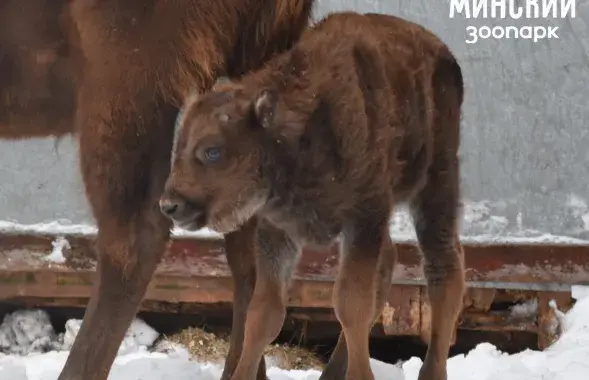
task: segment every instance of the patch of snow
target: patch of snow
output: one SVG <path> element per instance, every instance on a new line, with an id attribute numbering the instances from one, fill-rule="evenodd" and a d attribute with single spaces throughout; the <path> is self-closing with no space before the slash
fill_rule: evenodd
<path id="1" fill-rule="evenodd" d="M 153 345 L 155 341 L 159 336 L 160 334 L 140 319 L 135 319 L 131 324 L 127 331 L 118 351 L 119 355 L 145 350 Z M 66 331 L 63 338 L 63 344 L 62 349 L 69 350 L 72 346 L 82 324 L 82 320 L 74 319 L 70 319 L 65 324 Z"/>
<path id="2" fill-rule="evenodd" d="M 12 313 L 6 314 L 0 327 L 0 352 L 22 355 L 38 352 L 45 352 L 59 347 L 56 341 L 56 335 L 47 313 L 41 310 L 19 310 Z"/>
<path id="3" fill-rule="evenodd" d="M 489 201 L 468 201 L 464 203 L 460 238 L 464 243 L 511 244 L 561 244 L 588 245 L 589 241 L 568 236 L 561 236 L 523 227 L 522 222 L 522 213 L 518 213 L 512 226 L 507 217 L 493 214 L 493 209 L 503 213 L 508 206 L 501 204 L 496 204 Z M 7 233 L 31 233 L 55 235 L 95 235 L 97 231 L 95 225 L 73 224 L 66 220 L 57 220 L 49 222 L 25 225 L 10 221 L 0 221 L 0 232 Z M 391 215 L 390 234 L 394 241 L 411 243 L 417 241 L 412 218 L 406 206 L 402 205 Z M 589 215 L 585 200 L 573 194 L 569 198 L 565 206 L 571 209 L 574 217 L 579 219 L 584 225 L 584 230 L 589 231 Z M 171 233 L 173 237 L 208 239 L 223 239 L 223 235 L 206 228 L 196 231 L 186 231 L 174 225 Z"/>
<path id="4" fill-rule="evenodd" d="M 0 232 L 5 233 L 39 234 L 58 235 L 79 235 L 83 236 L 94 235 L 98 232 L 95 225 L 81 224 L 73 224 L 66 220 L 57 220 L 44 223 L 26 224 L 21 224 L 16 222 L 0 220 Z M 174 226 L 171 232 L 172 236 L 191 237 L 206 239 L 222 239 L 222 235 L 215 232 L 209 229 L 202 229 L 198 231 L 188 231 Z"/>
<path id="5" fill-rule="evenodd" d="M 0 231 L 4 233 L 31 233 L 57 235 L 95 235 L 97 231 L 96 227 L 91 225 L 77 224 L 72 224 L 68 221 L 64 220 L 56 220 L 51 222 L 30 224 L 22 224 L 10 221 L 0 221 Z"/>
<path id="6" fill-rule="evenodd" d="M 538 311 L 538 303 L 537 299 L 532 299 L 523 303 L 514 305 L 510 309 L 511 314 L 511 318 L 518 319 L 526 319 L 530 317 L 536 316 Z"/>
<path id="7" fill-rule="evenodd" d="M 561 236 L 530 229 L 524 229 L 521 223 L 521 212 L 517 216 L 516 221 L 517 227 L 513 230 L 508 229 L 510 223 L 506 217 L 491 214 L 491 209 L 487 201 L 469 202 L 464 204 L 463 221 L 464 228 L 460 236 L 462 243 L 479 244 L 555 244 L 588 245 L 589 241 L 567 236 Z M 417 241 L 412 218 L 405 207 L 400 207 L 392 216 L 389 230 L 393 241 L 413 243 Z M 467 235 L 464 230 L 468 231 Z"/>
<path id="8" fill-rule="evenodd" d="M 589 297 L 585 297 L 574 306 L 564 317 L 563 334 L 554 344 L 543 351 L 526 350 L 512 355 L 500 352 L 496 347 L 488 343 L 482 343 L 465 355 L 457 355 L 448 360 L 448 380 L 469 380 L 473 379 L 496 380 L 584 380 L 589 370 Z M 422 363 L 419 358 L 413 358 L 402 364 L 405 380 L 415 380 Z"/>
<path id="9" fill-rule="evenodd" d="M 477 228 L 484 230 L 490 230 L 498 233 L 482 233 L 465 235 L 461 234 L 460 238 L 463 243 L 480 244 L 560 244 L 583 245 L 589 244 L 589 240 L 579 239 L 574 237 L 555 235 L 532 230 L 524 230 L 517 234 L 500 234 L 501 226 L 505 226 L 505 218 L 498 216 L 490 216 L 485 220 L 480 222 Z M 22 224 L 6 221 L 0 221 L 0 233 L 46 234 L 59 236 L 66 235 L 95 235 L 97 231 L 96 226 L 70 224 L 56 221 L 34 224 Z M 413 243 L 416 239 L 412 221 L 409 216 L 401 212 L 396 212 L 391 219 L 390 232 L 393 241 Z M 172 236 L 184 238 L 211 239 L 223 240 L 223 235 L 206 228 L 196 231 L 189 231 L 174 227 L 171 232 Z M 585 229 L 589 230 L 589 214 L 584 215 Z"/>
<path id="10" fill-rule="evenodd" d="M 575 300 L 579 300 L 585 298 L 589 298 L 589 285 L 572 285 L 571 288 L 571 295 Z"/>
<path id="11" fill-rule="evenodd" d="M 463 208 L 463 214 L 461 222 L 461 240 L 466 243 L 525 244 L 576 244 L 588 245 L 589 241 L 568 236 L 559 236 L 528 228 L 524 228 L 522 224 L 522 216 L 521 212 L 516 215 L 515 220 L 510 223 L 509 219 L 502 215 L 494 215 L 493 212 L 505 213 L 508 208 L 507 204 L 487 201 L 465 201 Z M 0 232 L 9 233 L 31 233 L 55 235 L 95 235 L 97 231 L 96 226 L 84 224 L 73 224 L 66 220 L 58 220 L 49 222 L 25 225 L 10 221 L 0 221 Z M 412 218 L 406 206 L 402 205 L 392 214 L 390 226 L 390 234 L 394 241 L 401 242 L 416 242 L 416 237 Z M 578 196 L 572 194 L 565 205 L 584 225 L 584 230 L 589 231 L 589 215 L 586 201 Z M 188 231 L 174 226 L 171 232 L 172 236 L 184 238 L 217 239 L 223 239 L 223 235 L 206 228 L 196 231 Z"/>
<path id="12" fill-rule="evenodd" d="M 44 257 L 44 260 L 59 264 L 62 264 L 66 262 L 66 259 L 63 254 L 63 249 L 71 249 L 71 247 L 68 240 L 62 236 L 59 236 L 52 242 L 53 250 L 48 256 Z"/>
<path id="13" fill-rule="evenodd" d="M 558 340 L 544 351 L 527 350 L 511 355 L 502 352 L 489 343 L 481 343 L 467 354 L 454 356 L 448 360 L 448 380 L 470 380 L 474 379 L 489 380 L 584 380 L 589 370 L 589 294 L 581 295 L 577 291 L 578 301 L 565 315 L 556 309 L 562 334 Z M 162 380 L 171 378 L 179 380 L 218 380 L 222 372 L 222 363 L 201 363 L 190 359 L 187 351 L 180 346 L 161 340 L 151 352 L 147 346 L 155 340 L 156 334 L 141 321 L 136 326 L 135 335 L 139 343 L 132 349 L 120 351 L 114 362 L 109 380 Z M 68 351 L 54 351 L 43 353 L 33 353 L 25 351 L 20 355 L 0 355 L 0 380 L 56 380 L 67 357 Z M 371 367 L 377 380 L 416 380 L 422 363 L 421 359 L 413 357 L 408 361 L 394 365 L 371 359 Z M 267 372 L 270 380 L 317 380 L 321 372 L 314 370 L 298 370 L 286 371 L 270 365 Z M 21 341 L 30 342 L 48 333 L 47 321 L 41 312 L 36 312 L 37 317 L 30 320 L 39 322 L 40 328 L 27 323 L 26 328 L 38 332 Z M 534 309 L 530 304 L 519 311 Z M 552 301 L 551 306 L 556 308 L 556 304 Z"/>
<path id="14" fill-rule="evenodd" d="M 216 232 L 207 228 L 202 229 L 197 231 L 190 231 L 182 229 L 176 226 L 175 225 L 172 231 L 172 236 L 185 237 L 191 237 L 205 239 L 223 239 L 223 235 Z"/>
<path id="15" fill-rule="evenodd" d="M 54 330 L 48 314 L 44 310 L 32 309 L 30 310 L 19 310 L 6 315 L 0 327 L 0 352 L 21 355 L 46 352 L 52 350 L 57 350 L 61 351 L 70 349 L 81 326 L 82 320 L 74 319 L 68 320 L 65 325 L 65 333 L 57 335 Z M 151 347 L 160 334 L 143 321 L 137 318 L 131 324 L 119 348 L 118 355 L 140 351 L 144 351 Z M 171 351 L 180 352 L 179 348 L 171 346 Z"/>
<path id="16" fill-rule="evenodd" d="M 562 311 L 558 309 L 558 306 L 555 300 L 549 300 L 549 307 L 553 309 L 556 317 L 552 322 L 550 326 L 550 333 L 553 334 L 562 332 L 563 328 L 567 325 L 566 315 Z M 560 329 L 560 331 L 556 330 Z"/>
<path id="17" fill-rule="evenodd" d="M 468 202 L 464 204 L 463 211 L 463 225 L 470 228 L 474 231 L 485 231 L 486 234 L 493 235 L 498 235 L 504 233 L 507 229 L 509 225 L 509 220 L 503 216 L 491 215 L 491 208 L 488 201 L 481 201 L 479 202 Z"/>
<path id="18" fill-rule="evenodd" d="M 533 236 L 505 236 L 487 235 L 485 234 L 460 237 L 462 243 L 509 244 L 560 244 L 581 245 L 585 245 L 589 244 L 589 240 L 580 239 L 571 237 L 544 233 Z"/>

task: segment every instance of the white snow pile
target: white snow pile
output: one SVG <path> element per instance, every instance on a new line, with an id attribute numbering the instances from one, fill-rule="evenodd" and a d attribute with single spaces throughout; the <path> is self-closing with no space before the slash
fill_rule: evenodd
<path id="1" fill-rule="evenodd" d="M 66 238 L 62 236 L 58 236 L 52 243 L 52 247 L 53 247 L 52 251 L 49 255 L 44 258 L 47 261 L 59 264 L 62 264 L 66 262 L 66 259 L 63 253 L 64 249 L 71 249 L 71 246 L 69 242 Z"/>
<path id="2" fill-rule="evenodd" d="M 570 311 L 561 318 L 562 335 L 552 346 L 543 351 L 526 350 L 512 355 L 502 353 L 489 343 L 482 343 L 465 355 L 458 355 L 448 360 L 448 380 L 585 380 L 589 371 L 589 293 L 575 292 L 581 297 Z M 7 354 L 0 354 L 0 380 L 55 380 L 64 364 L 70 347 L 80 326 L 80 320 L 69 320 L 66 325 L 66 333 L 61 336 L 56 336 L 45 312 L 37 310 L 26 310 L 7 315 L 0 327 L 0 350 Z M 187 350 L 164 340 L 154 344 L 159 334 L 141 320 L 135 320 L 129 330 L 113 366 L 109 380 L 160 380 L 172 378 L 178 380 L 218 380 L 223 369 L 220 364 L 202 363 L 192 360 Z M 418 358 L 412 358 L 405 362 L 394 365 L 372 360 L 371 364 L 377 380 L 416 380 L 422 361 Z M 301 371 L 286 371 L 276 367 L 269 367 L 268 372 L 270 380 L 317 380 L 320 374 L 317 370 Z M 514 310 L 515 314 L 525 313 L 536 306 L 531 304 L 521 310 Z"/>
<path id="3" fill-rule="evenodd" d="M 118 355 L 122 355 L 146 349 L 154 344 L 155 340 L 159 337 L 159 333 L 152 328 L 140 319 L 135 319 L 129 328 L 118 350 Z M 82 320 L 72 319 L 67 321 L 65 326 L 66 331 L 63 337 L 62 350 L 69 350 L 73 344 L 82 323 Z"/>
<path id="4" fill-rule="evenodd" d="M 60 348 L 59 342 L 52 326 L 48 314 L 41 310 L 24 310 L 5 315 L 3 322 L 0 326 L 0 352 L 23 355 L 35 352 L 42 352 Z"/>
<path id="5" fill-rule="evenodd" d="M 17 355 L 25 355 L 35 353 L 44 353 L 52 350 L 65 351 L 70 349 L 81 326 L 82 320 L 72 319 L 68 320 L 65 325 L 65 333 L 56 334 L 52 325 L 48 314 L 44 310 L 36 309 L 32 310 L 19 310 L 6 315 L 0 327 L 0 352 Z M 154 344 L 159 335 L 156 331 L 140 319 L 135 319 L 129 328 L 117 354 L 122 355 L 146 349 Z"/>

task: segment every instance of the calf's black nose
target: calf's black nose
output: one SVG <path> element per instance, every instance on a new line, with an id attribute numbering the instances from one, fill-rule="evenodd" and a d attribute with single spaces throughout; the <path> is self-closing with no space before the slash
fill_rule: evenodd
<path id="1" fill-rule="evenodd" d="M 169 215 L 169 216 L 173 215 L 178 208 L 179 208 L 178 204 L 173 202 L 167 201 L 162 201 L 164 202 L 160 202 L 160 209 L 165 215 Z"/>
<path id="2" fill-rule="evenodd" d="M 184 202 L 175 197 L 167 197 L 163 196 L 165 197 L 160 198 L 159 205 L 161 212 L 166 216 L 171 218 L 181 213 L 183 208 L 182 206 Z"/>

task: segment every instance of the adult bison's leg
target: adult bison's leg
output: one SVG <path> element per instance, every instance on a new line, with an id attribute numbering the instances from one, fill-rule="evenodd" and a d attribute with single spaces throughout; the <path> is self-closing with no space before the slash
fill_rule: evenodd
<path id="1" fill-rule="evenodd" d="M 239 230 L 230 234 L 225 235 L 225 246 L 226 254 L 233 281 L 233 313 L 231 337 L 229 351 L 225 363 L 222 380 L 229 380 L 233 374 L 240 358 L 243 346 L 244 333 L 247 310 L 251 300 L 256 280 L 255 249 L 255 232 L 257 224 L 257 220 L 253 218 Z M 264 357 L 262 358 L 259 365 L 257 375 L 257 380 L 262 380 L 266 379 L 266 370 Z"/>
<path id="2" fill-rule="evenodd" d="M 169 236 L 170 224 L 159 211 L 158 202 L 169 168 L 175 110 L 171 107 L 154 102 L 151 96 L 142 100 L 98 86 L 87 86 L 83 90 L 82 100 L 79 111 L 81 168 L 87 195 L 99 230 L 96 243 L 98 258 L 98 285 L 95 289 L 85 314 L 82 326 L 58 380 L 106 380 L 123 337 L 136 313 L 157 264 L 165 249 Z"/>

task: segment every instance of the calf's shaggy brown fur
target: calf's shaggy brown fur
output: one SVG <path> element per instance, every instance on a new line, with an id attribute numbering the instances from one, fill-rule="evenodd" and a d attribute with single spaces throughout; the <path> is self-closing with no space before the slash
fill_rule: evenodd
<path id="1" fill-rule="evenodd" d="M 171 224 L 160 212 L 158 202 L 168 173 L 175 118 L 183 99 L 191 90 L 207 90 L 220 74 L 238 77 L 292 46 L 307 26 L 314 0 L 9 0 L 0 2 L 0 138 L 15 139 L 63 135 L 74 132 L 79 136 L 81 169 L 87 197 L 97 224 L 98 283 L 87 308 L 82 326 L 59 378 L 63 380 L 105 380 L 125 332 L 136 312 L 167 243 Z M 252 295 L 255 278 L 253 233 L 256 222 L 254 218 L 245 226 L 225 236 L 226 252 L 235 284 L 233 327 L 230 350 L 222 379 L 231 377 L 241 351 L 246 309 Z M 259 364 L 258 379 L 266 379 L 263 359 Z"/>
<path id="2" fill-rule="evenodd" d="M 342 327 L 341 337 L 322 378 L 365 380 L 374 378 L 369 365 L 368 335 L 389 291 L 396 252 L 389 233 L 389 220 L 395 205 L 406 202 L 412 211 L 419 244 L 424 255 L 432 322 L 428 351 L 419 380 L 446 380 L 446 360 L 461 305 L 464 288 L 463 255 L 458 236 L 459 218 L 459 162 L 458 155 L 463 87 L 461 69 L 446 45 L 423 27 L 396 17 L 374 14 L 339 13 L 329 16 L 301 38 L 294 48 L 270 61 L 265 67 L 237 81 L 216 85 L 211 92 L 191 99 L 186 104 L 174 152 L 173 166 L 160 201 L 161 210 L 178 224 L 192 230 L 207 226 L 227 234 L 255 216 L 260 219 L 256 232 L 257 274 L 254 294 L 247 313 L 244 346 L 233 380 L 252 380 L 265 346 L 279 334 L 285 315 L 285 290 L 304 244 L 325 246 L 341 237 L 340 267 L 334 290 L 334 309 Z"/>

